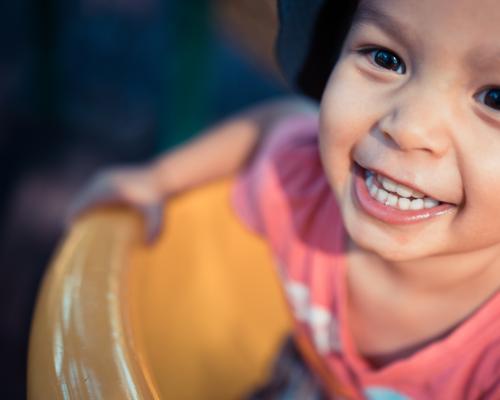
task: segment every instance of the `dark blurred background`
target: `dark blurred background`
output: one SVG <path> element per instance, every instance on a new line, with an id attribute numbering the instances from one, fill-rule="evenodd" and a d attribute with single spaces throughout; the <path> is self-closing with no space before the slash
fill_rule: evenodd
<path id="1" fill-rule="evenodd" d="M 0 183 L 0 355 L 1 374 L 0 399 L 25 399 L 26 358 L 30 321 L 38 287 L 44 271 L 62 234 L 64 211 L 72 198 L 97 170 L 111 164 L 141 162 L 188 138 L 210 123 L 250 104 L 284 93 L 273 59 L 273 41 L 276 30 L 275 0 L 17 0 L 0 2 Z"/>

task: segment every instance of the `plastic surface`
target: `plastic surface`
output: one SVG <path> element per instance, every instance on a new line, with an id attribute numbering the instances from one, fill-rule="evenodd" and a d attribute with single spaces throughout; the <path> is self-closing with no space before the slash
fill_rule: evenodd
<path id="1" fill-rule="evenodd" d="M 242 398 L 266 380 L 277 350 L 291 329 L 291 322 L 270 256 L 263 242 L 237 221 L 229 204 L 230 180 L 200 188 L 171 201 L 167 211 L 164 234 L 151 246 L 144 245 L 141 220 L 129 210 L 107 209 L 92 213 L 76 223 L 57 254 L 44 280 L 35 312 L 30 343 L 28 375 L 28 399 L 229 399 Z"/>

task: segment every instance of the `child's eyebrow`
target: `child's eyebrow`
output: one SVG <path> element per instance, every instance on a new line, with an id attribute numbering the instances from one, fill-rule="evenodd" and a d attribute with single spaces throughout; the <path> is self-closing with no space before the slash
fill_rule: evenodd
<path id="1" fill-rule="evenodd" d="M 354 27 L 367 23 L 376 25 L 384 31 L 390 36 L 398 39 L 406 46 L 413 42 L 415 42 L 417 37 L 414 32 L 391 16 L 376 8 L 364 1 L 359 7 L 354 17 L 353 22 Z"/>
<path id="2" fill-rule="evenodd" d="M 500 51 L 495 52 L 491 49 L 487 47 L 478 47 L 471 51 L 466 59 L 471 66 L 476 69 L 481 69 L 494 68 L 498 70 L 500 66 Z"/>

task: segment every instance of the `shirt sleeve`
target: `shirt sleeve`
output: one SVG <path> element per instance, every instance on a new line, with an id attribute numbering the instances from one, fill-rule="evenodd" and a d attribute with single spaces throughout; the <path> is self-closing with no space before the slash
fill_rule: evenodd
<path id="1" fill-rule="evenodd" d="M 276 252 L 283 253 L 297 236 L 314 237 L 311 226 L 321 221 L 313 215 L 321 210 L 320 204 L 330 192 L 320 161 L 318 146 L 318 115 L 302 115 L 285 119 L 275 126 L 264 140 L 254 158 L 237 179 L 233 194 L 233 203 L 237 213 L 248 227 L 266 238 Z"/>
<path id="2" fill-rule="evenodd" d="M 317 119 L 312 116 L 301 115 L 287 118 L 277 123 L 265 137 L 254 157 L 238 177 L 236 182 L 233 199 L 238 214 L 251 229 L 262 235 L 268 232 L 269 224 L 273 225 L 275 218 L 268 220 L 267 211 L 277 206 L 276 199 L 285 186 L 279 181 L 279 177 L 284 175 L 292 162 L 293 157 L 297 152 L 297 147 L 304 146 L 306 141 L 313 145 L 317 130 Z"/>

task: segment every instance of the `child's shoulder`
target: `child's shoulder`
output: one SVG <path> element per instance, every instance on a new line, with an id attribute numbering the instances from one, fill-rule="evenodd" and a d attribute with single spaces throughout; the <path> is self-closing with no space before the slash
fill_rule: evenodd
<path id="1" fill-rule="evenodd" d="M 311 149 L 317 150 L 317 144 L 316 140 L 319 133 L 319 111 L 312 103 L 304 101 L 300 99 L 290 100 L 295 103 L 286 111 L 290 111 L 277 116 L 266 128 L 266 133 L 263 141 L 256 154 L 252 160 L 252 164 L 263 161 L 272 162 L 275 157 L 286 157 L 294 153 L 297 149 L 302 149 L 306 146 L 312 146 Z"/>
<path id="2" fill-rule="evenodd" d="M 267 238 L 276 252 L 281 253 L 280 249 L 301 243 L 318 247 L 320 239 L 329 236 L 324 231 L 327 226 L 322 223 L 326 218 L 333 223 L 329 226 L 333 228 L 340 219 L 336 205 L 323 170 L 318 149 L 319 119 L 317 109 L 310 108 L 304 112 L 289 113 L 275 120 L 253 158 L 237 179 L 233 200 L 239 215 L 251 228 Z"/>

